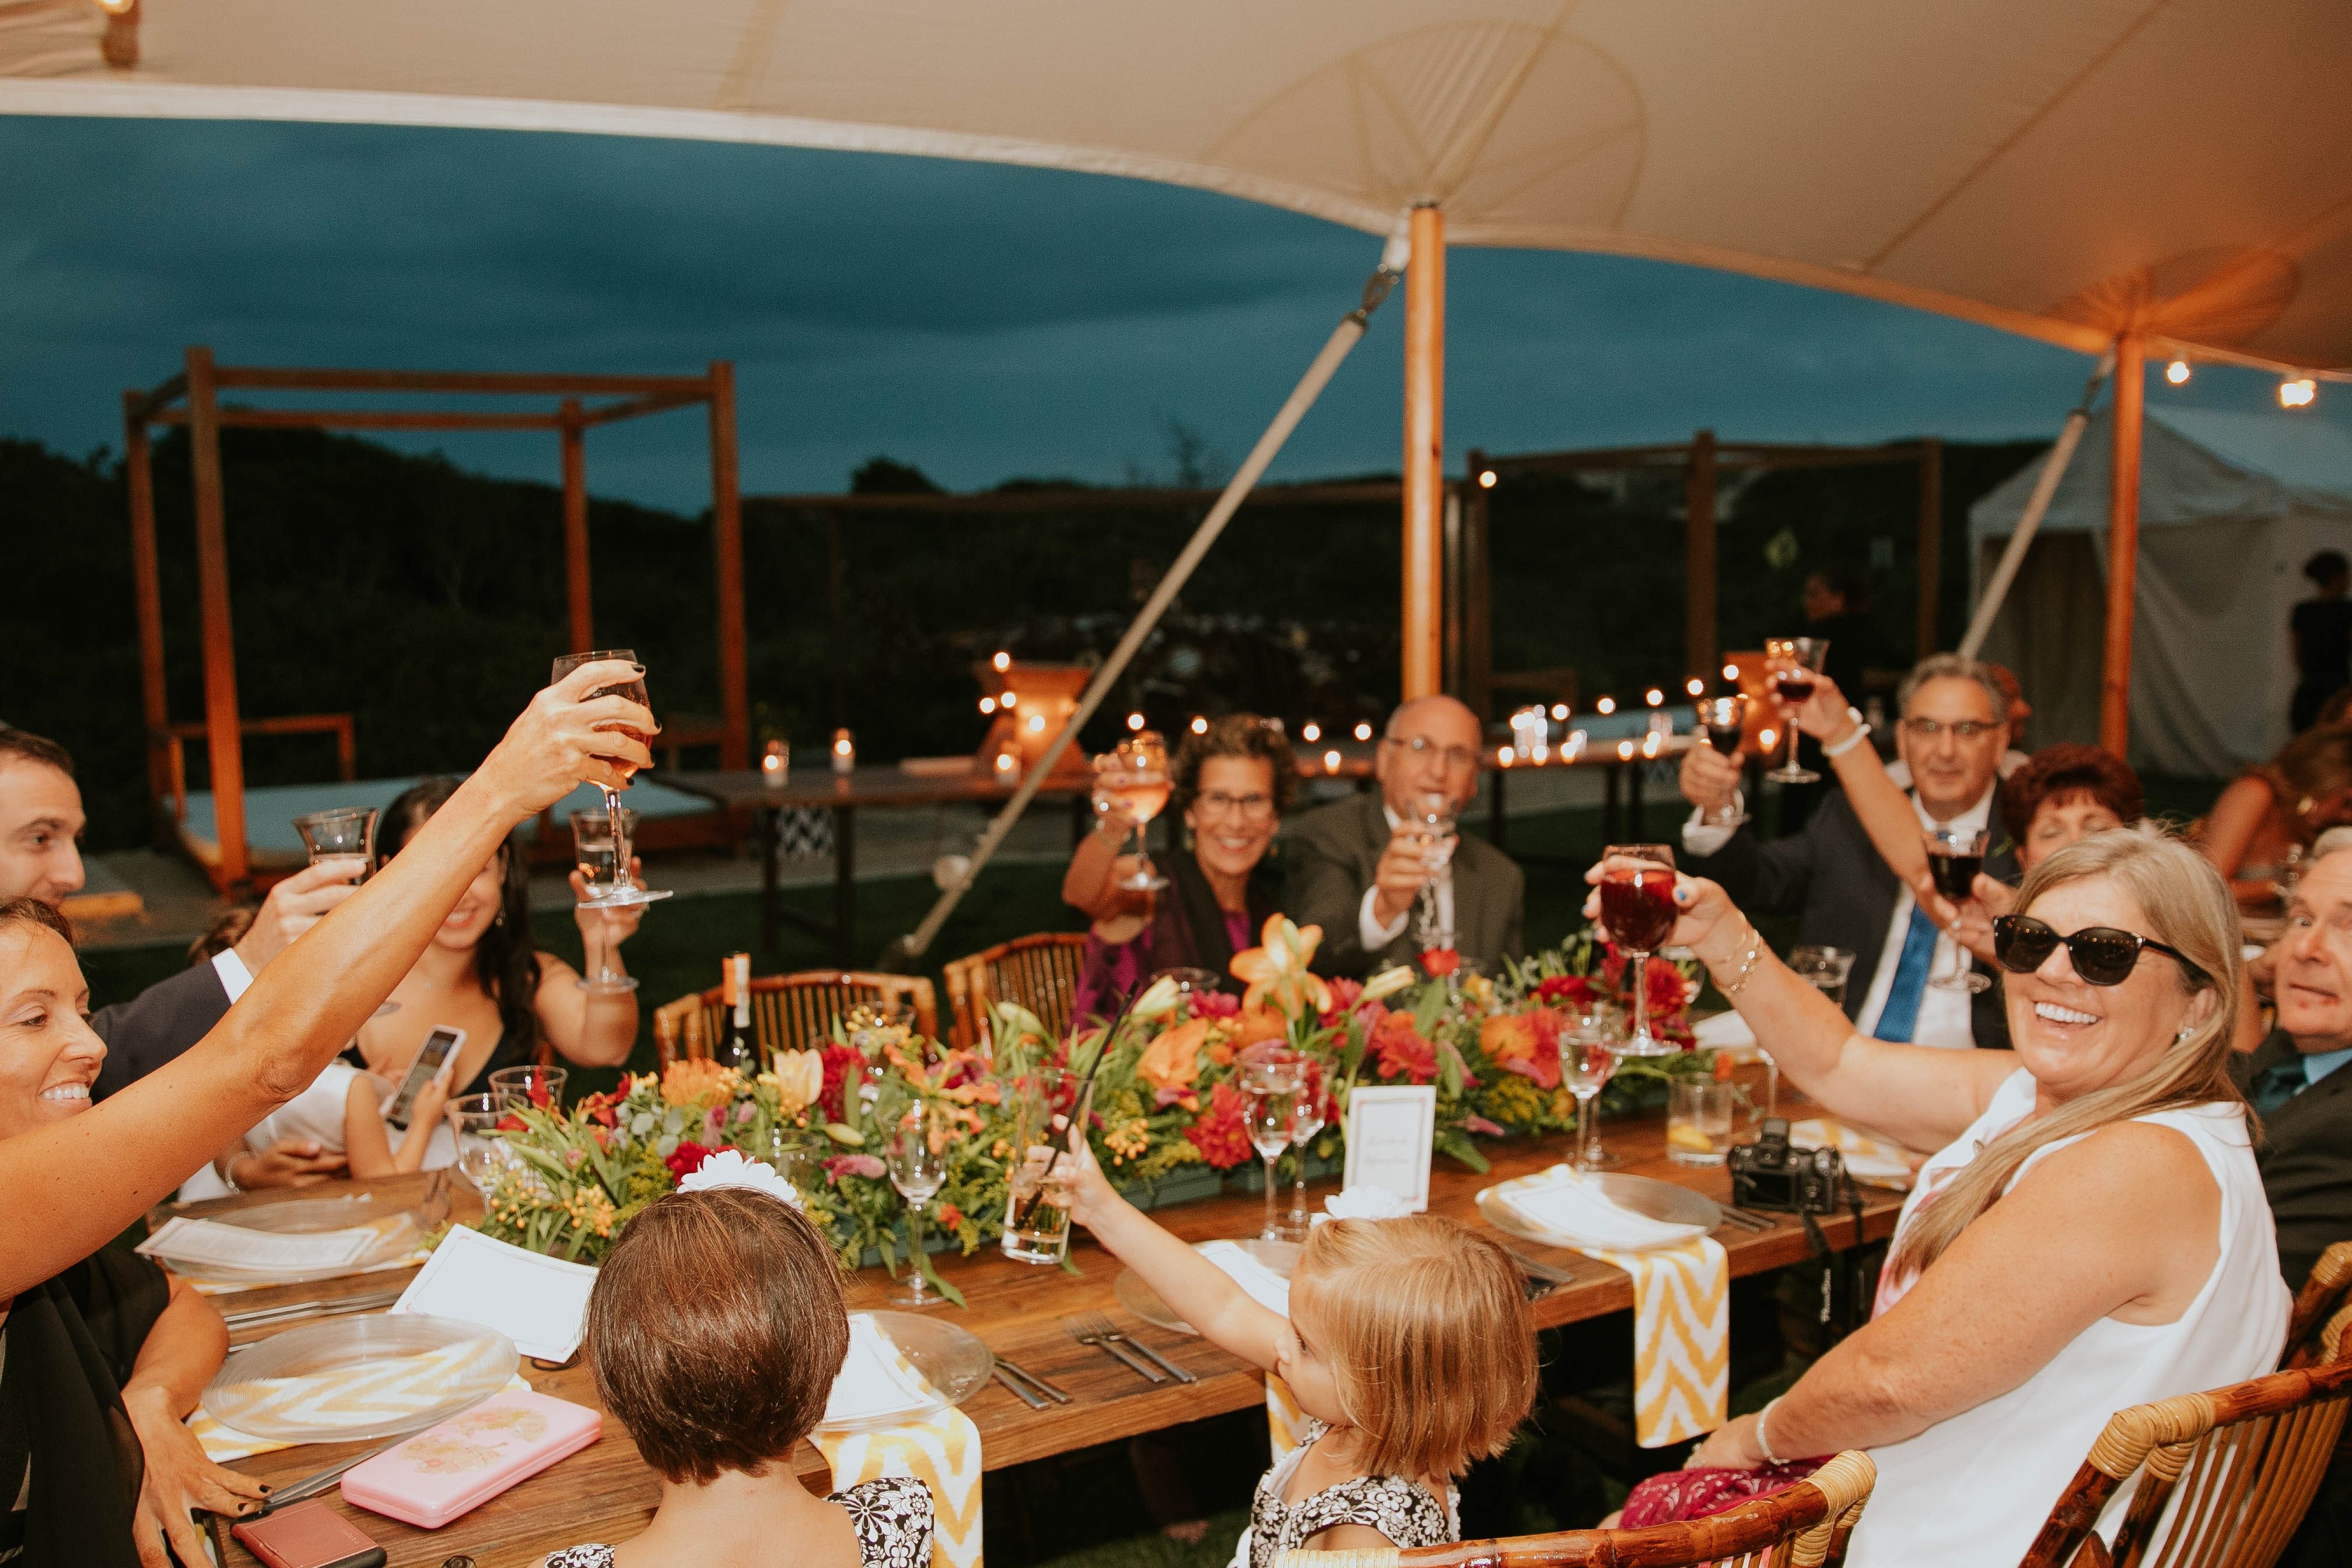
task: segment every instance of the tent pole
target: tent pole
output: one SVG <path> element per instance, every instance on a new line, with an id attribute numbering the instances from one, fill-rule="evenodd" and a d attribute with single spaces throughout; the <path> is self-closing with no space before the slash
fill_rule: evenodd
<path id="1" fill-rule="evenodd" d="M 150 441 L 145 414 L 146 394 L 125 392 L 125 473 L 130 515 L 135 603 L 139 627 L 141 681 L 150 769 L 151 800 L 160 800 L 171 784 L 164 732 L 169 722 Z"/>
<path id="2" fill-rule="evenodd" d="M 1482 458 L 1474 458 L 1462 499 L 1461 551 L 1463 644 L 1459 696 L 1483 724 L 1492 719 L 1491 521 L 1487 489 L 1478 484 L 1476 477 L 1485 468 Z"/>
<path id="3" fill-rule="evenodd" d="M 1717 665 L 1717 442 L 1713 430 L 1700 429 L 1693 436 L 1686 466 L 1685 609 L 1685 676 L 1710 681 Z"/>
<path id="4" fill-rule="evenodd" d="M 589 544 L 584 471 L 584 435 L 582 403 L 574 397 L 562 402 L 559 412 L 562 466 L 564 551 L 571 648 L 583 652 L 594 649 L 590 579 Z"/>
<path id="5" fill-rule="evenodd" d="M 1443 674 L 1442 576 L 1444 460 L 1443 406 L 1444 390 L 1444 216 L 1441 207 L 1430 203 L 1412 208 L 1409 221 L 1412 263 L 1406 276 L 1402 651 L 1402 697 L 1407 700 L 1440 692 Z"/>
<path id="6" fill-rule="evenodd" d="M 249 869 L 238 710 L 225 540 L 225 514 L 215 362 L 210 348 L 191 345 L 185 354 L 208 755 L 219 860 L 213 878 L 225 892 L 247 880 Z"/>
<path id="7" fill-rule="evenodd" d="M 1924 658 L 1937 651 L 1942 555 L 1942 443 L 1931 437 L 1922 441 L 1919 471 L 1917 658 Z"/>
<path id="8" fill-rule="evenodd" d="M 2108 545 L 2106 620 L 2101 691 L 2100 745 L 2121 760 L 2126 753 L 2139 510 L 2139 491 L 2145 389 L 2143 339 L 2137 333 L 2125 332 L 2116 341 Z"/>
<path id="9" fill-rule="evenodd" d="M 736 408 L 732 362 L 714 361 L 709 366 L 710 450 L 714 502 L 713 513 L 718 606 L 717 619 L 722 715 L 721 769 L 742 770 L 750 768 L 744 579 Z"/>
<path id="10" fill-rule="evenodd" d="M 1369 317 L 1391 291 L 1406 258 L 1393 239 L 1365 285 L 1360 305 L 1344 317 L 1118 644 L 1092 678 L 1069 720 L 1051 740 L 1017 790 L 983 833 L 963 878 L 943 892 L 915 931 L 893 942 L 884 962 L 911 962 L 926 952 L 952 911 L 1056 765 L 1063 753 L 1118 682 L 1132 658 L 1241 504 L 1365 331 Z"/>
<path id="11" fill-rule="evenodd" d="M 2080 402 L 2070 413 L 2044 464 L 2015 531 L 1980 598 L 1958 651 L 1965 658 L 1977 658 L 2084 433 L 2099 388 L 2115 365 L 2113 351 L 2103 357 L 2085 386 Z"/>

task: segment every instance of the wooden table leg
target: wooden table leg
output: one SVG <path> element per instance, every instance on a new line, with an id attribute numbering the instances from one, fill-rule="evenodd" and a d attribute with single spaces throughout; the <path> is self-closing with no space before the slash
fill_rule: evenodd
<path id="1" fill-rule="evenodd" d="M 835 904 L 836 958 L 845 969 L 856 966 L 855 808 L 847 805 L 834 806 L 834 848 L 836 864 Z"/>
<path id="2" fill-rule="evenodd" d="M 780 808 L 763 805 L 758 812 L 761 827 L 762 860 L 762 908 L 761 937 L 763 951 L 773 951 L 777 944 Z"/>

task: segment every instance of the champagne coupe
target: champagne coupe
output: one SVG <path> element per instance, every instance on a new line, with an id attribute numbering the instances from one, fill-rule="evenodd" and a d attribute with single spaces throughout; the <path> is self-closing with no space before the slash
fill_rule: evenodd
<path id="1" fill-rule="evenodd" d="M 1158 732 L 1146 730 L 1124 738 L 1112 753 L 1118 763 L 1107 781 L 1108 786 L 1122 797 L 1136 823 L 1137 869 L 1118 884 L 1135 891 L 1156 890 L 1170 884 L 1157 874 L 1148 853 L 1146 836 L 1149 823 L 1167 805 L 1171 787 L 1165 741 Z"/>
<path id="2" fill-rule="evenodd" d="M 1743 742 L 1749 703 L 1745 694 L 1734 694 L 1702 699 L 1696 706 L 1701 737 L 1714 750 L 1727 760 L 1738 751 Z M 1717 814 L 1711 814 L 1706 820 L 1715 826 L 1735 826 L 1749 820 L 1748 814 L 1738 811 L 1736 797 Z"/>
<path id="3" fill-rule="evenodd" d="M 1312 1229 L 1312 1219 L 1307 1205 L 1307 1147 L 1327 1123 L 1325 1064 L 1317 1057 L 1301 1054 L 1297 1062 L 1301 1082 L 1293 1114 L 1291 1143 L 1297 1152 L 1290 1208 L 1283 1227 L 1286 1239 L 1305 1242 Z"/>
<path id="4" fill-rule="evenodd" d="M 1652 1035 L 1648 1021 L 1646 963 L 1649 956 L 1665 943 L 1679 914 L 1674 900 L 1675 877 L 1673 851 L 1664 844 L 1612 845 L 1605 850 L 1600 892 L 1601 923 L 1628 957 L 1628 986 L 1633 997 L 1632 1031 L 1617 1050 L 1622 1055 L 1651 1058 L 1674 1054 L 1678 1047 Z"/>
<path id="5" fill-rule="evenodd" d="M 1937 892 L 1957 906 L 1973 898 L 1973 884 L 1983 865 L 1989 835 L 1985 830 L 1936 828 L 1926 835 L 1928 864 Z M 1977 993 L 1990 987 L 1991 978 L 1972 969 L 1956 941 L 1953 973 L 1929 980 L 1935 988 Z"/>
<path id="6" fill-rule="evenodd" d="M 1597 1099 L 1616 1068 L 1617 1056 L 1611 1047 L 1604 1014 L 1597 1008 L 1572 1027 L 1561 1030 L 1559 1042 L 1565 1081 L 1578 1105 L 1578 1136 L 1574 1167 L 1582 1172 L 1599 1172 L 1622 1165 L 1623 1158 L 1602 1151 L 1597 1131 Z"/>
<path id="7" fill-rule="evenodd" d="M 670 896 L 668 890 L 649 890 L 637 888 L 626 869 L 631 859 L 629 832 L 624 822 L 618 790 L 599 784 L 605 803 L 617 869 L 614 885 L 586 900 L 586 907 L 607 908 L 643 904 Z M 551 681 L 560 681 L 581 665 L 612 659 L 637 663 L 633 649 L 610 649 L 562 656 L 553 661 Z M 586 695 L 589 699 L 617 694 L 650 710 L 646 683 L 642 675 L 631 681 L 596 689 Z M 599 757 L 626 775 L 633 774 L 636 764 L 612 757 Z M 651 738 L 625 726 L 614 726 L 617 731 L 643 742 Z"/>
<path id="8" fill-rule="evenodd" d="M 587 809 L 569 814 L 574 841 L 576 863 L 590 893 L 587 907 L 610 908 L 596 901 L 604 893 L 635 882 L 623 862 L 619 862 L 612 814 Z M 610 913 L 602 914 L 598 924 L 608 939 L 597 944 L 596 952 L 586 955 L 597 971 L 592 979 L 584 977 L 576 984 L 593 995 L 624 995 L 638 988 L 637 978 L 614 972 L 611 967 Z M 634 839 L 636 813 L 623 807 L 618 813 L 624 841 Z"/>
<path id="9" fill-rule="evenodd" d="M 918 1110 L 900 1122 L 887 1140 L 885 1156 L 889 1179 L 907 1205 L 910 1230 L 909 1284 L 905 1290 L 893 1293 L 889 1299 L 894 1306 L 917 1309 L 931 1308 L 944 1299 L 927 1292 L 924 1271 L 924 1208 L 944 1184 L 946 1171 L 943 1153 L 932 1149 L 926 1118 Z"/>
<path id="10" fill-rule="evenodd" d="M 1302 1085 L 1295 1063 L 1266 1059 L 1251 1060 L 1244 1058 L 1240 1085 L 1247 1097 L 1246 1121 L 1252 1143 L 1264 1160 L 1265 1196 L 1264 1224 L 1259 1238 L 1270 1241 L 1285 1239 L 1277 1215 L 1276 1162 L 1291 1144 L 1297 1102 Z"/>
<path id="11" fill-rule="evenodd" d="M 1829 644 L 1828 639 L 1810 637 L 1765 638 L 1768 659 L 1782 665 L 1772 676 L 1776 696 L 1790 710 L 1788 724 L 1788 760 L 1784 765 L 1765 776 L 1785 784 L 1819 783 L 1820 775 L 1797 764 L 1798 731 L 1792 711 L 1810 699 L 1819 683 L 1818 679 Z"/>
<path id="12" fill-rule="evenodd" d="M 1450 797 L 1442 792 L 1428 792 L 1419 797 L 1416 819 L 1423 868 L 1427 876 L 1417 895 L 1416 943 L 1423 951 L 1452 948 L 1456 941 L 1451 921 L 1442 920 L 1435 879 L 1444 873 L 1458 843 L 1458 824 Z"/>
<path id="13" fill-rule="evenodd" d="M 1808 944 L 1792 948 L 1789 960 L 1790 968 L 1843 1010 L 1846 987 L 1856 955 L 1853 951 L 1833 946 Z M 1768 1117 L 1777 1115 L 1778 1065 L 1768 1051 L 1759 1050 L 1768 1068 Z"/>

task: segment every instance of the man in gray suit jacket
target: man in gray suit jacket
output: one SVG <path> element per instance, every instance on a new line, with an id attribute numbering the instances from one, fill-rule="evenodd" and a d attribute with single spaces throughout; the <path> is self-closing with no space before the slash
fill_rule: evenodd
<path id="1" fill-rule="evenodd" d="M 1360 976 L 1412 959 L 1427 945 L 1444 945 L 1446 931 L 1464 960 L 1494 969 L 1501 957 L 1521 955 L 1524 877 L 1515 862 L 1482 839 L 1460 836 L 1444 868 L 1433 874 L 1419 830 L 1423 801 L 1440 795 L 1450 812 L 1459 813 L 1476 793 L 1483 736 L 1475 715 L 1452 697 L 1433 696 L 1406 702 L 1392 714 L 1375 757 L 1379 791 L 1322 806 L 1296 818 L 1286 833 L 1289 916 L 1299 924 L 1318 924 L 1324 932 L 1313 966 L 1326 974 Z M 1424 885 L 1432 888 L 1435 937 L 1423 929 L 1419 907 Z"/>

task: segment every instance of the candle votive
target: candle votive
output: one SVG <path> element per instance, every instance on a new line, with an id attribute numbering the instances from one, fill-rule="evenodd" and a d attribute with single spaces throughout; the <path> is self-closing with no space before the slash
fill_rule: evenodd
<path id="1" fill-rule="evenodd" d="M 779 739 L 767 741 L 761 762 L 762 782 L 767 787 L 781 788 L 788 784 L 791 752 L 788 741 Z"/>
<path id="2" fill-rule="evenodd" d="M 831 747 L 831 766 L 835 774 L 847 775 L 855 768 L 856 753 L 852 731 L 846 728 L 839 728 L 835 731 Z"/>

